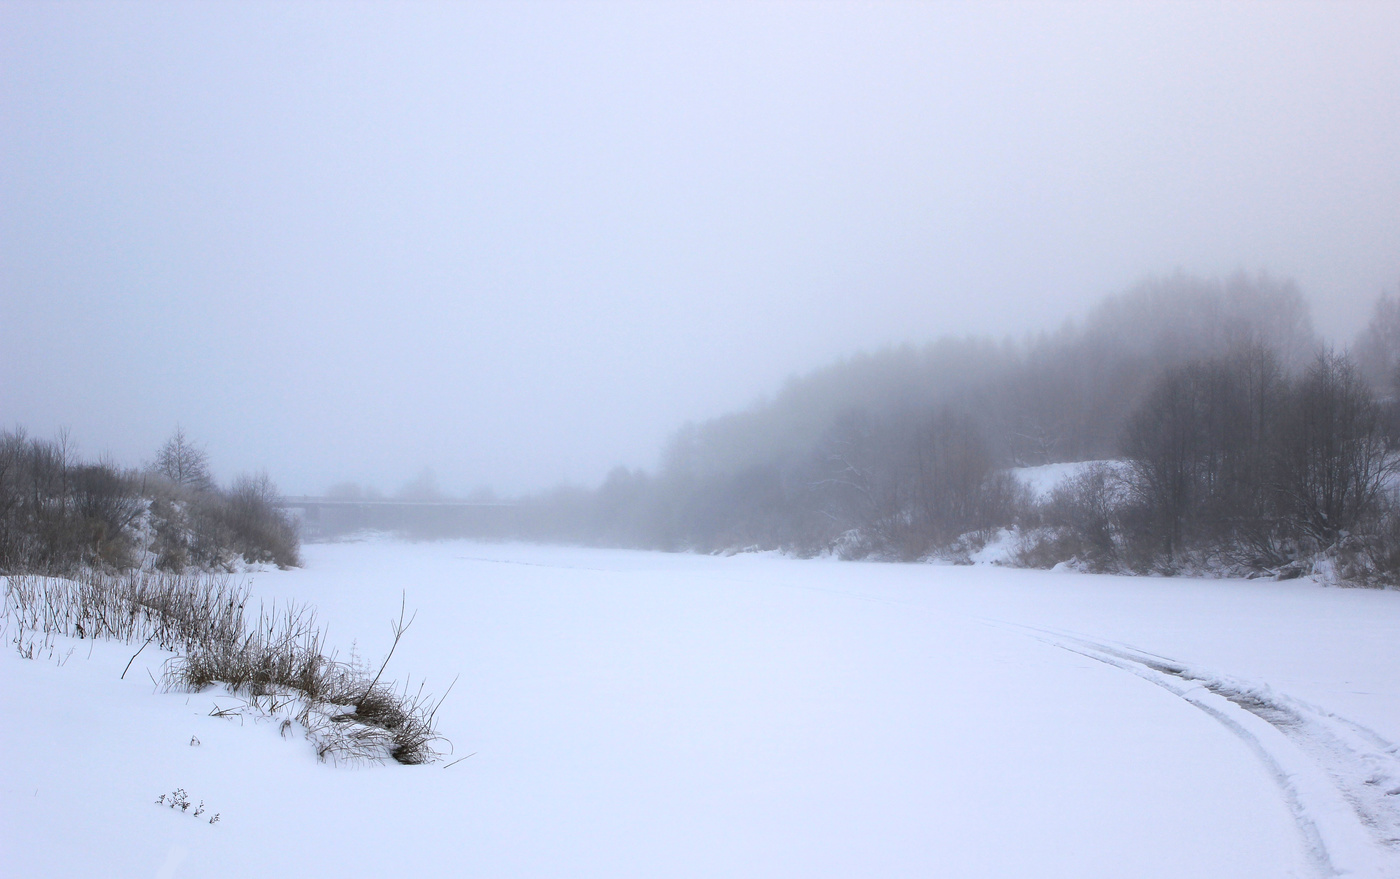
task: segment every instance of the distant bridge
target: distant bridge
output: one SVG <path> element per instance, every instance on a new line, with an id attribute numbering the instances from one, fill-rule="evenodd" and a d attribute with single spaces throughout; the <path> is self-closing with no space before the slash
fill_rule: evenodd
<path id="1" fill-rule="evenodd" d="M 303 532 L 310 536 L 324 537 L 365 529 L 386 530 L 421 536 L 467 536 L 502 537 L 515 533 L 524 504 L 488 501 L 383 499 L 375 498 L 333 498 L 309 496 L 284 496 L 273 502 L 279 508 L 299 511 Z"/>
<path id="2" fill-rule="evenodd" d="M 383 508 L 441 508 L 464 509 L 487 508 L 512 508 L 520 505 L 509 502 L 487 502 L 452 500 L 420 500 L 365 498 L 332 498 L 308 496 L 283 496 L 274 501 L 274 505 L 284 509 L 301 509 L 308 512 L 329 508 L 353 508 L 360 509 Z"/>

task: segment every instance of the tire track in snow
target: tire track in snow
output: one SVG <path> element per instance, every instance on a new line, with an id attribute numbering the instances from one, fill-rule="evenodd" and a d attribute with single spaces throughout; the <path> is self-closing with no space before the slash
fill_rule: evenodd
<path id="1" fill-rule="evenodd" d="M 1125 645 L 1098 642 L 1063 632 L 1020 626 L 1045 643 L 1128 672 L 1168 691 L 1202 711 L 1240 738 L 1255 754 L 1278 785 L 1297 826 L 1307 859 L 1317 875 L 1326 877 L 1346 875 L 1400 877 L 1400 748 L 1369 728 L 1320 707 L 1274 691 L 1271 687 L 1220 675 Z"/>

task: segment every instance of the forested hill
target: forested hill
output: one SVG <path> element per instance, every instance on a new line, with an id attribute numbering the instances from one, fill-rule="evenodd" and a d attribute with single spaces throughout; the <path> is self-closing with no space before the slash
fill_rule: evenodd
<path id="1" fill-rule="evenodd" d="M 1007 525 L 1059 539 L 1068 530 L 1045 505 L 1032 503 L 1006 468 L 1069 461 L 1129 458 L 1137 463 L 1098 488 L 1116 521 L 1096 524 L 1074 539 L 1034 543 L 1020 557 L 1026 563 L 1078 562 L 1101 569 L 1162 570 L 1209 566 L 1228 556 L 1238 565 L 1277 568 L 1321 546 L 1288 521 L 1288 456 L 1287 436 L 1306 428 L 1288 421 L 1309 398 L 1354 395 L 1350 441 L 1388 449 L 1384 401 L 1391 392 L 1393 349 L 1384 317 L 1396 308 L 1384 297 L 1357 353 L 1364 371 L 1348 355 L 1326 351 L 1313 330 L 1308 305 L 1295 284 L 1268 276 L 1241 274 L 1219 282 L 1180 275 L 1147 282 L 1103 301 L 1079 321 L 1022 341 L 941 337 L 921 347 L 905 346 L 858 355 L 788 381 L 774 397 L 740 412 L 684 427 L 669 441 L 658 473 L 617 469 L 598 490 L 561 489 L 534 500 L 533 536 L 614 544 L 709 551 L 754 547 L 900 558 L 966 555 L 967 545 Z M 1184 455 L 1170 485 L 1149 485 L 1153 439 L 1164 437 Z M 1379 522 L 1383 473 L 1356 473 L 1355 515 Z M 1167 496 L 1218 517 L 1214 526 L 1162 519 Z M 1261 552 L 1225 552 L 1247 537 Z M 1370 465 L 1385 470 L 1389 459 L 1381 454 Z"/>
<path id="2" fill-rule="evenodd" d="M 941 336 L 921 347 L 905 346 L 852 357 L 790 381 L 772 400 L 745 411 L 684 428 L 672 440 L 663 470 L 709 477 L 802 457 L 817 447 L 824 432 L 853 417 L 895 419 L 923 410 L 947 408 L 974 419 L 997 465 L 1027 465 L 1115 456 L 1125 417 L 1138 404 L 1157 375 L 1193 360 L 1214 358 L 1249 344 L 1273 350 L 1286 370 L 1296 371 L 1320 349 L 1307 304 L 1293 283 L 1240 275 L 1220 283 L 1179 276 L 1147 283 L 1101 302 L 1083 321 L 1021 341 Z"/>

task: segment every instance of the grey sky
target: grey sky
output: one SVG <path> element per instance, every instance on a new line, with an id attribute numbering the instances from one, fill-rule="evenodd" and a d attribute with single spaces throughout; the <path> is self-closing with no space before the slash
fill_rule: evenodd
<path id="1" fill-rule="evenodd" d="M 86 453 L 138 464 L 178 423 L 206 444 L 220 475 L 265 467 L 286 490 L 313 492 L 344 478 L 392 489 L 429 465 L 450 491 L 488 483 L 507 491 L 600 479 L 613 464 L 651 465 L 663 438 L 682 422 L 742 407 L 796 373 L 859 350 L 953 332 L 1015 334 L 1050 327 L 1149 274 L 1267 271 L 1299 281 L 1324 335 L 1347 342 L 1378 293 L 1400 284 L 1400 4 L 549 4 L 22 4 L 0 3 L 0 423 L 46 435 L 67 424 Z"/>

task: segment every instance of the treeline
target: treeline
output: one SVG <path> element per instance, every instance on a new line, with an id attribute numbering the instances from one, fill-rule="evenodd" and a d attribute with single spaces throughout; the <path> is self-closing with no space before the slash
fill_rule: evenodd
<path id="1" fill-rule="evenodd" d="M 275 506 L 278 492 L 265 475 L 239 477 L 226 489 L 213 482 L 206 454 L 178 429 L 149 465 L 141 469 L 121 468 L 109 460 L 83 461 L 78 457 L 66 432 L 51 440 L 29 437 L 22 429 L 0 432 L 0 573 L 67 573 L 86 567 L 120 570 L 143 567 L 179 572 L 186 570 L 232 570 L 238 561 L 294 566 L 299 565 L 299 540 L 294 522 Z"/>
<path id="2" fill-rule="evenodd" d="M 1356 356 L 1324 351 L 1313 331 L 1307 305 L 1294 284 L 1262 275 L 1211 281 L 1179 275 L 1146 283 L 1101 303 L 1081 323 L 1019 342 L 952 338 L 855 357 L 789 382 L 776 397 L 745 411 L 681 429 L 671 440 L 658 473 L 616 469 L 597 490 L 563 488 L 530 501 L 524 536 L 642 547 L 707 551 L 776 547 L 804 555 L 833 551 L 845 557 L 962 558 L 1003 527 L 1019 530 L 1022 564 L 1074 563 L 1098 570 L 1287 570 L 1323 552 L 1377 574 L 1388 565 L 1380 548 L 1392 525 L 1389 487 L 1393 383 L 1400 340 L 1400 310 L 1383 298 Z M 1048 504 L 1037 502 L 1007 470 L 1018 466 L 1109 459 L 1131 463 L 1090 470 Z"/>
<path id="3" fill-rule="evenodd" d="M 1058 488 L 1037 514 L 1021 562 L 1046 565 L 1072 558 L 1089 570 L 1175 573 L 1179 571 L 1272 572 L 1279 576 L 1297 576 L 1326 566 L 1337 580 L 1394 586 L 1400 573 L 1400 512 L 1395 503 L 1396 435 L 1386 429 L 1388 402 L 1374 393 L 1350 356 L 1324 350 L 1296 376 L 1282 370 L 1273 351 L 1247 346 L 1219 358 L 1195 361 L 1164 373 L 1130 417 L 1124 431 L 1122 467 L 1093 466 Z"/>

